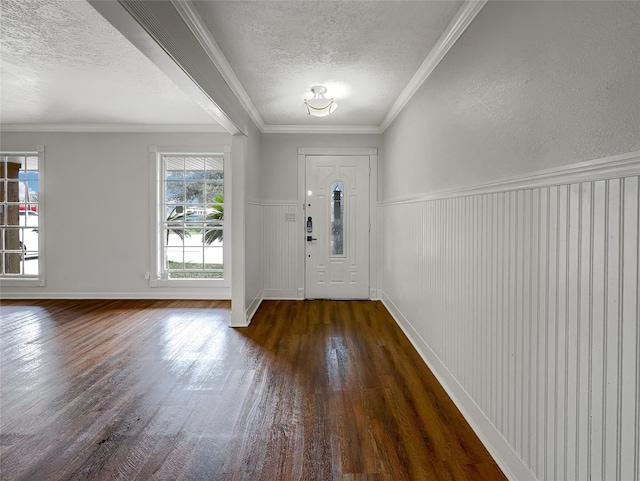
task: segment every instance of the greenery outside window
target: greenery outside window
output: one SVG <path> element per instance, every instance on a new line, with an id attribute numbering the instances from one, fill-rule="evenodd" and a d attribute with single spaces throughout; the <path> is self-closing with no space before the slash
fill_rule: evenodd
<path id="1" fill-rule="evenodd" d="M 165 280 L 183 280 L 224 279 L 224 154 L 215 154 L 159 154 L 159 161 L 161 169 L 159 234 L 160 234 L 159 278 Z"/>
<path id="2" fill-rule="evenodd" d="M 150 145 L 149 150 L 151 181 L 150 268 L 147 276 L 150 287 L 165 287 L 195 289 L 174 294 L 180 297 L 187 296 L 210 298 L 229 298 L 231 282 L 231 252 L 230 205 L 231 189 L 229 180 L 231 155 L 229 146 L 191 147 L 165 147 Z"/>

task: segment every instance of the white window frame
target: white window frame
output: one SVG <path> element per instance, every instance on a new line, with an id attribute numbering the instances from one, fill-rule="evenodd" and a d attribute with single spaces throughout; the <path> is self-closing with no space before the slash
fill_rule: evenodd
<path id="1" fill-rule="evenodd" d="M 46 197 L 44 192 L 45 178 L 44 145 L 38 145 L 35 150 L 34 148 L 5 151 L 5 150 L 0 151 L 0 155 L 31 156 L 36 156 L 38 159 L 38 276 L 27 276 L 23 274 L 7 275 L 0 275 L 0 287 L 19 286 L 17 287 L 40 286 L 45 286 L 45 242 L 46 226 L 45 201 Z"/>
<path id="2" fill-rule="evenodd" d="M 149 287 L 211 288 L 229 288 L 231 284 L 231 223 L 228 215 L 224 216 L 223 225 L 224 238 L 223 257 L 223 279 L 173 279 L 163 278 L 162 271 L 162 224 L 164 220 L 163 177 L 163 155 L 178 155 L 182 156 L 195 155 L 223 155 L 224 183 L 224 192 L 225 204 L 230 203 L 231 199 L 231 183 L 230 146 L 212 146 L 207 148 L 179 147 L 160 147 L 152 145 L 149 149 L 151 168 L 151 197 L 150 206 L 151 210 L 150 255 Z M 229 208 L 225 205 L 225 212 L 231 212 Z"/>

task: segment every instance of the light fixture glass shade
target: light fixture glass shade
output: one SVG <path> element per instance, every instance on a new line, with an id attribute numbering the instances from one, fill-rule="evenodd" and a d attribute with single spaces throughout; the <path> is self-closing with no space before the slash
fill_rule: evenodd
<path id="1" fill-rule="evenodd" d="M 305 104 L 309 115 L 317 117 L 324 117 L 335 111 L 337 107 L 337 103 L 332 99 L 325 98 L 324 93 L 326 93 L 326 88 L 322 86 L 315 86 L 310 89 L 314 94 L 313 98 L 305 100 Z"/>

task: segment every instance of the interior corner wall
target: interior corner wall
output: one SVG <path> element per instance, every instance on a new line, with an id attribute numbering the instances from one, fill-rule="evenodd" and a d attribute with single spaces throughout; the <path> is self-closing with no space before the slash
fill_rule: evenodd
<path id="1" fill-rule="evenodd" d="M 298 286 L 297 272 L 303 253 L 297 252 L 297 237 L 301 231 L 301 219 L 285 220 L 297 216 L 298 176 L 298 148 L 305 147 L 334 148 L 377 148 L 379 164 L 383 156 L 381 135 L 375 134 L 278 134 L 272 133 L 262 135 L 260 180 L 262 196 L 259 206 L 262 220 L 263 257 L 263 290 L 265 298 L 294 299 L 298 298 Z"/>
<path id="2" fill-rule="evenodd" d="M 489 2 L 384 133 L 384 198 L 379 211 L 383 234 L 382 298 L 511 479 L 637 479 L 640 474 L 640 406 L 638 240 L 640 129 L 640 2 L 511 2 Z M 531 175 L 547 169 L 588 168 L 583 162 L 629 153 L 629 172 L 585 180 L 547 176 L 545 183 L 531 184 Z M 508 188 L 490 185 L 506 177 L 511 179 Z M 479 185 L 475 191 L 453 191 Z"/>
<path id="3" fill-rule="evenodd" d="M 144 274 L 150 271 L 150 170 L 149 145 L 195 148 L 222 147 L 230 144 L 230 135 L 222 133 L 100 133 L 2 132 L 2 150 L 32 148 L 44 144 L 46 217 L 45 221 L 46 287 L 2 287 L 3 296 L 35 297 L 98 298 L 230 298 L 229 289 L 201 292 L 190 290 L 160 287 L 151 288 Z"/>

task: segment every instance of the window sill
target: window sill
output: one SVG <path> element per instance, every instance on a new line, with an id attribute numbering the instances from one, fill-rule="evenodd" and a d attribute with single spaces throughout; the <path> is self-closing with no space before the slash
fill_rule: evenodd
<path id="1" fill-rule="evenodd" d="M 14 286 L 17 287 L 41 287 L 45 286 L 44 279 L 34 278 L 2 277 L 0 280 L 0 287 L 10 287 Z"/>

